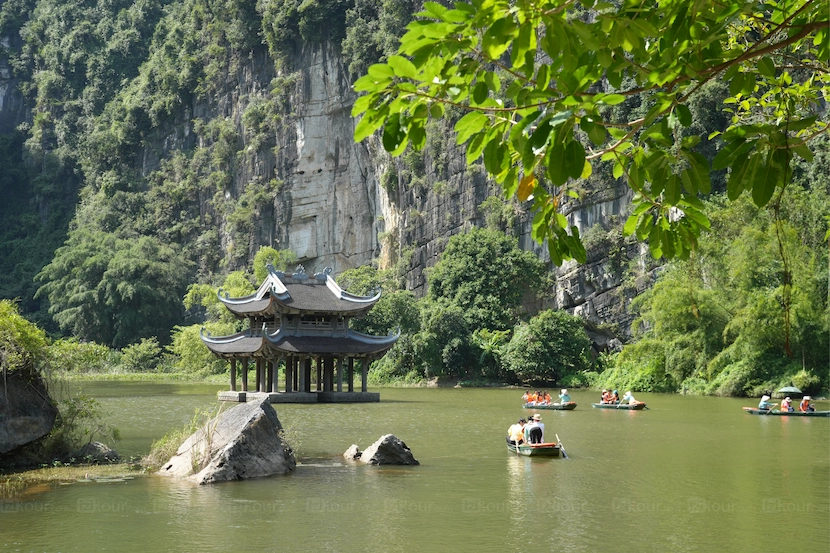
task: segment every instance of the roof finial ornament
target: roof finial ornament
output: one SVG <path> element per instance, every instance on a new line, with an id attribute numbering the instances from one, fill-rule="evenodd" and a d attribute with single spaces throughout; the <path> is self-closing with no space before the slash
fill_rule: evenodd
<path id="1" fill-rule="evenodd" d="M 296 267 L 292 277 L 298 279 L 303 279 L 308 278 L 307 274 L 306 274 L 304 266 L 302 264 L 298 264 Z"/>

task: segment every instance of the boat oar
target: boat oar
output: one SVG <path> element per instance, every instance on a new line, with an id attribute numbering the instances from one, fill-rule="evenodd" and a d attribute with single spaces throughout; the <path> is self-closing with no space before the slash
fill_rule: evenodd
<path id="1" fill-rule="evenodd" d="M 568 456 L 564 448 L 558 435 L 559 434 L 555 434 L 558 443 L 563 456 L 563 458 L 568 459 Z"/>

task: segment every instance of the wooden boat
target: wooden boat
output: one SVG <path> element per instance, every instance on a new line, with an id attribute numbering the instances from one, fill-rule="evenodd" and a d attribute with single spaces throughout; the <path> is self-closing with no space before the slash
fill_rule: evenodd
<path id="1" fill-rule="evenodd" d="M 524 444 L 518 446 L 507 443 L 508 450 L 512 453 L 524 456 L 539 457 L 558 457 L 560 454 L 560 446 L 556 443 Z"/>
<path id="2" fill-rule="evenodd" d="M 593 403 L 591 404 L 593 408 L 609 409 L 624 410 L 643 410 L 646 406 L 646 402 L 640 402 L 633 404 L 611 403 Z"/>
<path id="3" fill-rule="evenodd" d="M 524 409 L 557 410 L 574 410 L 578 404 L 574 402 L 564 402 L 566 403 L 561 403 L 541 404 L 541 405 L 526 403 L 523 406 Z"/>
<path id="4" fill-rule="evenodd" d="M 795 411 L 791 412 L 785 411 L 783 412 L 777 409 L 767 410 L 749 407 L 743 407 L 744 411 L 750 414 L 757 415 L 786 416 L 791 416 L 826 417 L 830 417 L 830 411 L 821 411 L 805 412 Z"/>

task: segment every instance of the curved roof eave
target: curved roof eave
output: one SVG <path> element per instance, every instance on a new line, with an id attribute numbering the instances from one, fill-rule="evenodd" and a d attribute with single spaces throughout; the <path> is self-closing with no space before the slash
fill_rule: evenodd
<path id="1" fill-rule="evenodd" d="M 326 285 L 331 292 L 339 299 L 356 303 L 368 304 L 372 304 L 378 301 L 381 296 L 381 290 L 377 290 L 375 294 L 371 296 L 360 296 L 346 291 L 342 289 L 330 275 L 331 274 L 326 273 Z"/>

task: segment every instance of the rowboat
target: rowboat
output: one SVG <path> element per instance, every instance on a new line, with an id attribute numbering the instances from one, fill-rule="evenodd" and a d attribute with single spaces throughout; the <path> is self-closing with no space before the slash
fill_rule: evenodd
<path id="1" fill-rule="evenodd" d="M 560 445 L 556 443 L 522 444 L 518 446 L 508 443 L 507 446 L 509 451 L 512 453 L 524 456 L 553 457 L 558 457 L 560 454 Z"/>
<path id="2" fill-rule="evenodd" d="M 626 410 L 643 410 L 646 406 L 646 402 L 640 402 L 633 404 L 611 403 L 591 403 L 592 407 L 597 408 L 605 409 Z"/>
<path id="3" fill-rule="evenodd" d="M 795 411 L 791 412 L 785 411 L 781 411 L 777 409 L 767 410 L 749 407 L 743 407 L 743 410 L 749 414 L 758 415 L 787 416 L 798 416 L 821 417 L 830 417 L 830 411 L 821 411 L 805 412 Z"/>
<path id="4" fill-rule="evenodd" d="M 571 410 L 576 409 L 577 403 L 573 402 L 566 402 L 564 403 L 538 404 L 534 404 L 526 403 L 523 406 L 524 409 L 557 410 Z"/>

